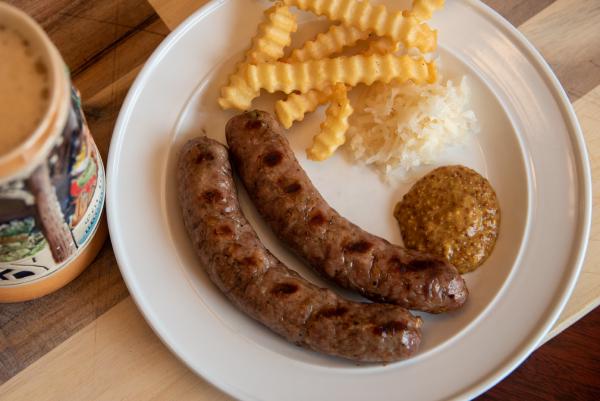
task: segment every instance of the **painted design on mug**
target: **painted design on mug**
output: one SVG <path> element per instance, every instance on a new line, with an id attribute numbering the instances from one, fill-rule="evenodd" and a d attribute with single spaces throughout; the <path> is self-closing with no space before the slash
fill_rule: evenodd
<path id="1" fill-rule="evenodd" d="M 40 164 L 29 177 L 12 181 L 0 187 L 0 286 L 28 282 L 46 276 L 59 268 L 74 255 L 78 248 L 85 245 L 98 224 L 104 200 L 104 173 L 101 160 L 82 113 L 78 93 L 72 91 L 72 104 L 67 121 L 62 133 L 57 139 L 45 162 Z"/>

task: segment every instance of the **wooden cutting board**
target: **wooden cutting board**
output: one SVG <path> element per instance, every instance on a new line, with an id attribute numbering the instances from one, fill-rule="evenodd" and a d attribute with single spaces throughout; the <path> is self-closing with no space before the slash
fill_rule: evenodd
<path id="1" fill-rule="evenodd" d="M 230 398 L 187 369 L 158 339 L 143 319 L 128 294 L 120 277 L 109 243 L 84 275 L 60 291 L 40 300 L 21 304 L 0 306 L 0 384 L 0 400 L 104 400 L 129 399 L 152 400 L 224 400 Z M 59 46 L 83 96 L 85 112 L 101 152 L 106 156 L 113 125 L 123 98 L 146 58 L 167 33 L 207 1 L 203 0 L 148 0 L 162 21 L 158 20 L 146 0 L 108 0 L 101 2 L 71 2 L 67 0 L 12 0 L 37 18 Z M 594 246 L 600 238 L 600 222 L 596 213 L 599 203 L 596 180 L 600 175 L 600 137 L 596 135 L 600 128 L 600 2 L 596 0 L 534 0 L 522 1 L 486 0 L 488 4 L 505 16 L 536 45 L 557 74 L 573 103 L 583 128 L 590 154 L 594 184 L 594 216 L 587 260 L 573 295 L 547 340 L 563 330 L 600 303 L 600 248 Z M 547 386 L 567 387 L 578 380 L 570 377 L 561 382 Z"/>

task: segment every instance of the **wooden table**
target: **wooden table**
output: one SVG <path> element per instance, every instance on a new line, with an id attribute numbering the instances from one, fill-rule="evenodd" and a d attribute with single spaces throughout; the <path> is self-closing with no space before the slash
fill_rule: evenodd
<path id="1" fill-rule="evenodd" d="M 0 305 L 0 400 L 224 400 L 230 398 L 195 375 L 173 356 L 152 332 L 135 307 L 120 276 L 110 243 L 107 242 L 97 259 L 80 277 L 60 291 L 38 300 L 19 304 Z M 102 155 L 106 157 L 115 120 L 127 90 L 145 61 L 170 30 L 206 0 L 150 0 L 115 0 L 89 1 L 49 0 L 9 0 L 32 15 L 43 25 L 62 53 L 83 96 L 85 112 Z M 588 400 L 600 399 L 600 308 L 594 309 L 600 302 L 600 233 L 597 209 L 599 202 L 596 183 L 594 190 L 594 217 L 587 261 L 572 298 L 548 338 L 552 338 L 506 379 L 482 396 L 481 400 L 566 399 Z M 559 77 L 576 109 L 589 147 L 594 178 L 600 177 L 600 18 L 600 0 L 485 0 L 521 30 L 540 50 Z"/>

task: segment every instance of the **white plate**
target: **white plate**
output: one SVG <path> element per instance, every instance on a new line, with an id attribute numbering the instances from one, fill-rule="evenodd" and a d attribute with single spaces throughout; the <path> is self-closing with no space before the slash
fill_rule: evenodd
<path id="1" fill-rule="evenodd" d="M 219 111 L 215 101 L 219 88 L 247 45 L 268 3 L 264 1 L 227 0 L 211 2 L 189 18 L 161 44 L 147 63 L 129 92 L 116 125 L 109 156 L 107 206 L 112 243 L 125 281 L 139 308 L 164 343 L 193 370 L 236 398 L 268 400 L 306 399 L 381 400 L 393 399 L 430 400 L 473 397 L 490 387 L 511 371 L 536 347 L 558 316 L 573 287 L 582 264 L 590 226 L 591 188 L 589 165 L 581 132 L 567 97 L 546 63 L 520 33 L 486 6 L 476 1 L 451 1 L 431 22 L 440 32 L 441 73 L 452 79 L 466 74 L 473 90 L 473 104 L 483 131 L 466 146 L 450 150 L 440 162 L 468 164 L 489 178 L 497 191 L 503 214 L 500 237 L 491 258 L 476 272 L 466 275 L 471 295 L 463 310 L 439 316 L 425 316 L 422 349 L 414 359 L 387 365 L 359 365 L 294 347 L 236 310 L 210 281 L 195 258 L 182 224 L 175 194 L 173 163 L 183 140 L 204 133 L 224 141 L 224 122 L 235 113 Z M 370 231 L 399 243 L 401 239 L 390 211 L 411 183 L 384 184 L 367 167 L 351 165 L 340 154 L 321 164 L 307 161 L 303 153 L 322 116 L 317 112 L 291 130 L 288 137 L 300 161 L 326 199 L 345 216 Z M 244 210 L 269 250 L 312 281 L 327 285 L 284 249 L 257 215 L 244 192 L 240 191 Z M 324 26 L 309 14 L 298 13 L 303 39 Z M 263 98 L 256 105 L 271 108 L 272 104 Z M 418 171 L 415 179 L 433 166 Z"/>

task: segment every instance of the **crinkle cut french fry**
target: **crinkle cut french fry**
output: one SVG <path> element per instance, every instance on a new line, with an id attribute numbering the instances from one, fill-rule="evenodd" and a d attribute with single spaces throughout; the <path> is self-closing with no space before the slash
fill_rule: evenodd
<path id="1" fill-rule="evenodd" d="M 360 40 L 368 39 L 369 33 L 351 26 L 341 25 L 332 25 L 327 32 L 318 34 L 314 40 L 305 42 L 301 48 L 294 50 L 288 58 L 282 61 L 291 62 L 325 58 L 335 53 L 342 51 L 344 47 L 352 46 Z"/>
<path id="2" fill-rule="evenodd" d="M 314 89 L 304 93 L 293 93 L 287 96 L 286 100 L 280 100 L 275 103 L 275 111 L 280 122 L 286 129 L 290 128 L 295 121 L 303 121 L 305 114 L 313 111 L 320 105 L 326 103 L 330 96 L 332 89 L 329 87 L 324 91 Z M 387 37 L 378 37 L 370 42 L 366 55 L 392 53 L 397 51 L 400 45 L 399 43 L 393 41 Z"/>
<path id="3" fill-rule="evenodd" d="M 338 83 L 335 86 L 330 99 L 330 104 L 326 111 L 326 116 L 324 121 L 320 127 L 320 131 L 313 139 L 312 146 L 307 151 L 307 157 L 312 160 L 317 161 L 321 161 L 327 159 L 334 153 L 337 148 L 345 143 L 346 138 L 345 134 L 349 126 L 348 119 L 353 111 L 347 96 L 347 89 L 344 84 Z"/>
<path id="4" fill-rule="evenodd" d="M 306 11 L 310 11 L 318 15 L 326 15 L 330 20 L 340 21 L 346 25 L 353 26 L 361 30 L 374 32 L 380 36 L 387 36 L 396 41 L 402 42 L 408 48 L 415 47 L 424 52 L 429 52 L 435 50 L 437 37 L 436 32 L 432 30 L 425 24 L 420 24 L 418 20 L 408 12 L 405 16 L 401 11 L 391 12 L 383 5 L 374 6 L 366 0 L 283 0 L 286 4 Z"/>
<path id="5" fill-rule="evenodd" d="M 444 6 L 445 0 L 413 0 L 412 8 L 409 13 L 414 16 L 418 20 L 422 22 L 431 19 L 433 12 L 442 9 Z"/>
<path id="6" fill-rule="evenodd" d="M 289 9 L 281 3 L 277 3 L 272 7 L 265 11 L 265 20 L 258 27 L 258 33 L 253 39 L 252 46 L 246 54 L 246 62 L 250 64 L 255 64 L 278 60 L 283 57 L 285 48 L 291 44 L 291 33 L 297 31 L 297 24 L 296 19 Z"/>
<path id="7" fill-rule="evenodd" d="M 330 96 L 332 91 L 331 87 L 329 87 L 324 90 L 310 90 L 305 93 L 292 93 L 284 100 L 280 100 L 275 103 L 275 112 L 281 124 L 287 129 L 291 127 L 294 121 L 302 121 L 305 115 L 306 114 L 313 111 L 321 104 L 326 103 Z"/>
<path id="8" fill-rule="evenodd" d="M 250 109 L 252 100 L 259 95 L 259 92 L 249 87 L 245 79 L 240 74 L 245 70 L 245 66 L 251 63 L 262 63 L 279 59 L 283 56 L 285 47 L 289 46 L 291 42 L 291 33 L 297 31 L 297 25 L 295 17 L 283 3 L 277 3 L 265 12 L 265 20 L 259 25 L 257 34 L 253 39 L 251 48 L 246 53 L 245 60 L 237 66 L 236 72 L 229 77 L 229 81 L 227 86 L 221 88 L 221 96 L 218 101 L 220 105 L 223 109 L 234 108 L 245 110 Z"/>
<path id="9" fill-rule="evenodd" d="M 294 91 L 306 92 L 312 89 L 323 90 L 336 83 L 342 83 L 352 86 L 362 83 L 369 85 L 376 81 L 388 83 L 392 80 L 398 80 L 402 82 L 411 80 L 416 83 L 433 82 L 437 79 L 437 72 L 434 63 L 428 63 L 423 60 L 416 60 L 406 55 L 400 56 L 388 54 L 384 55 L 361 55 L 314 60 L 298 63 L 288 63 L 278 62 L 255 65 L 247 65 L 243 74 L 250 88 L 256 91 L 264 89 L 269 92 L 282 91 L 289 94 Z"/>

